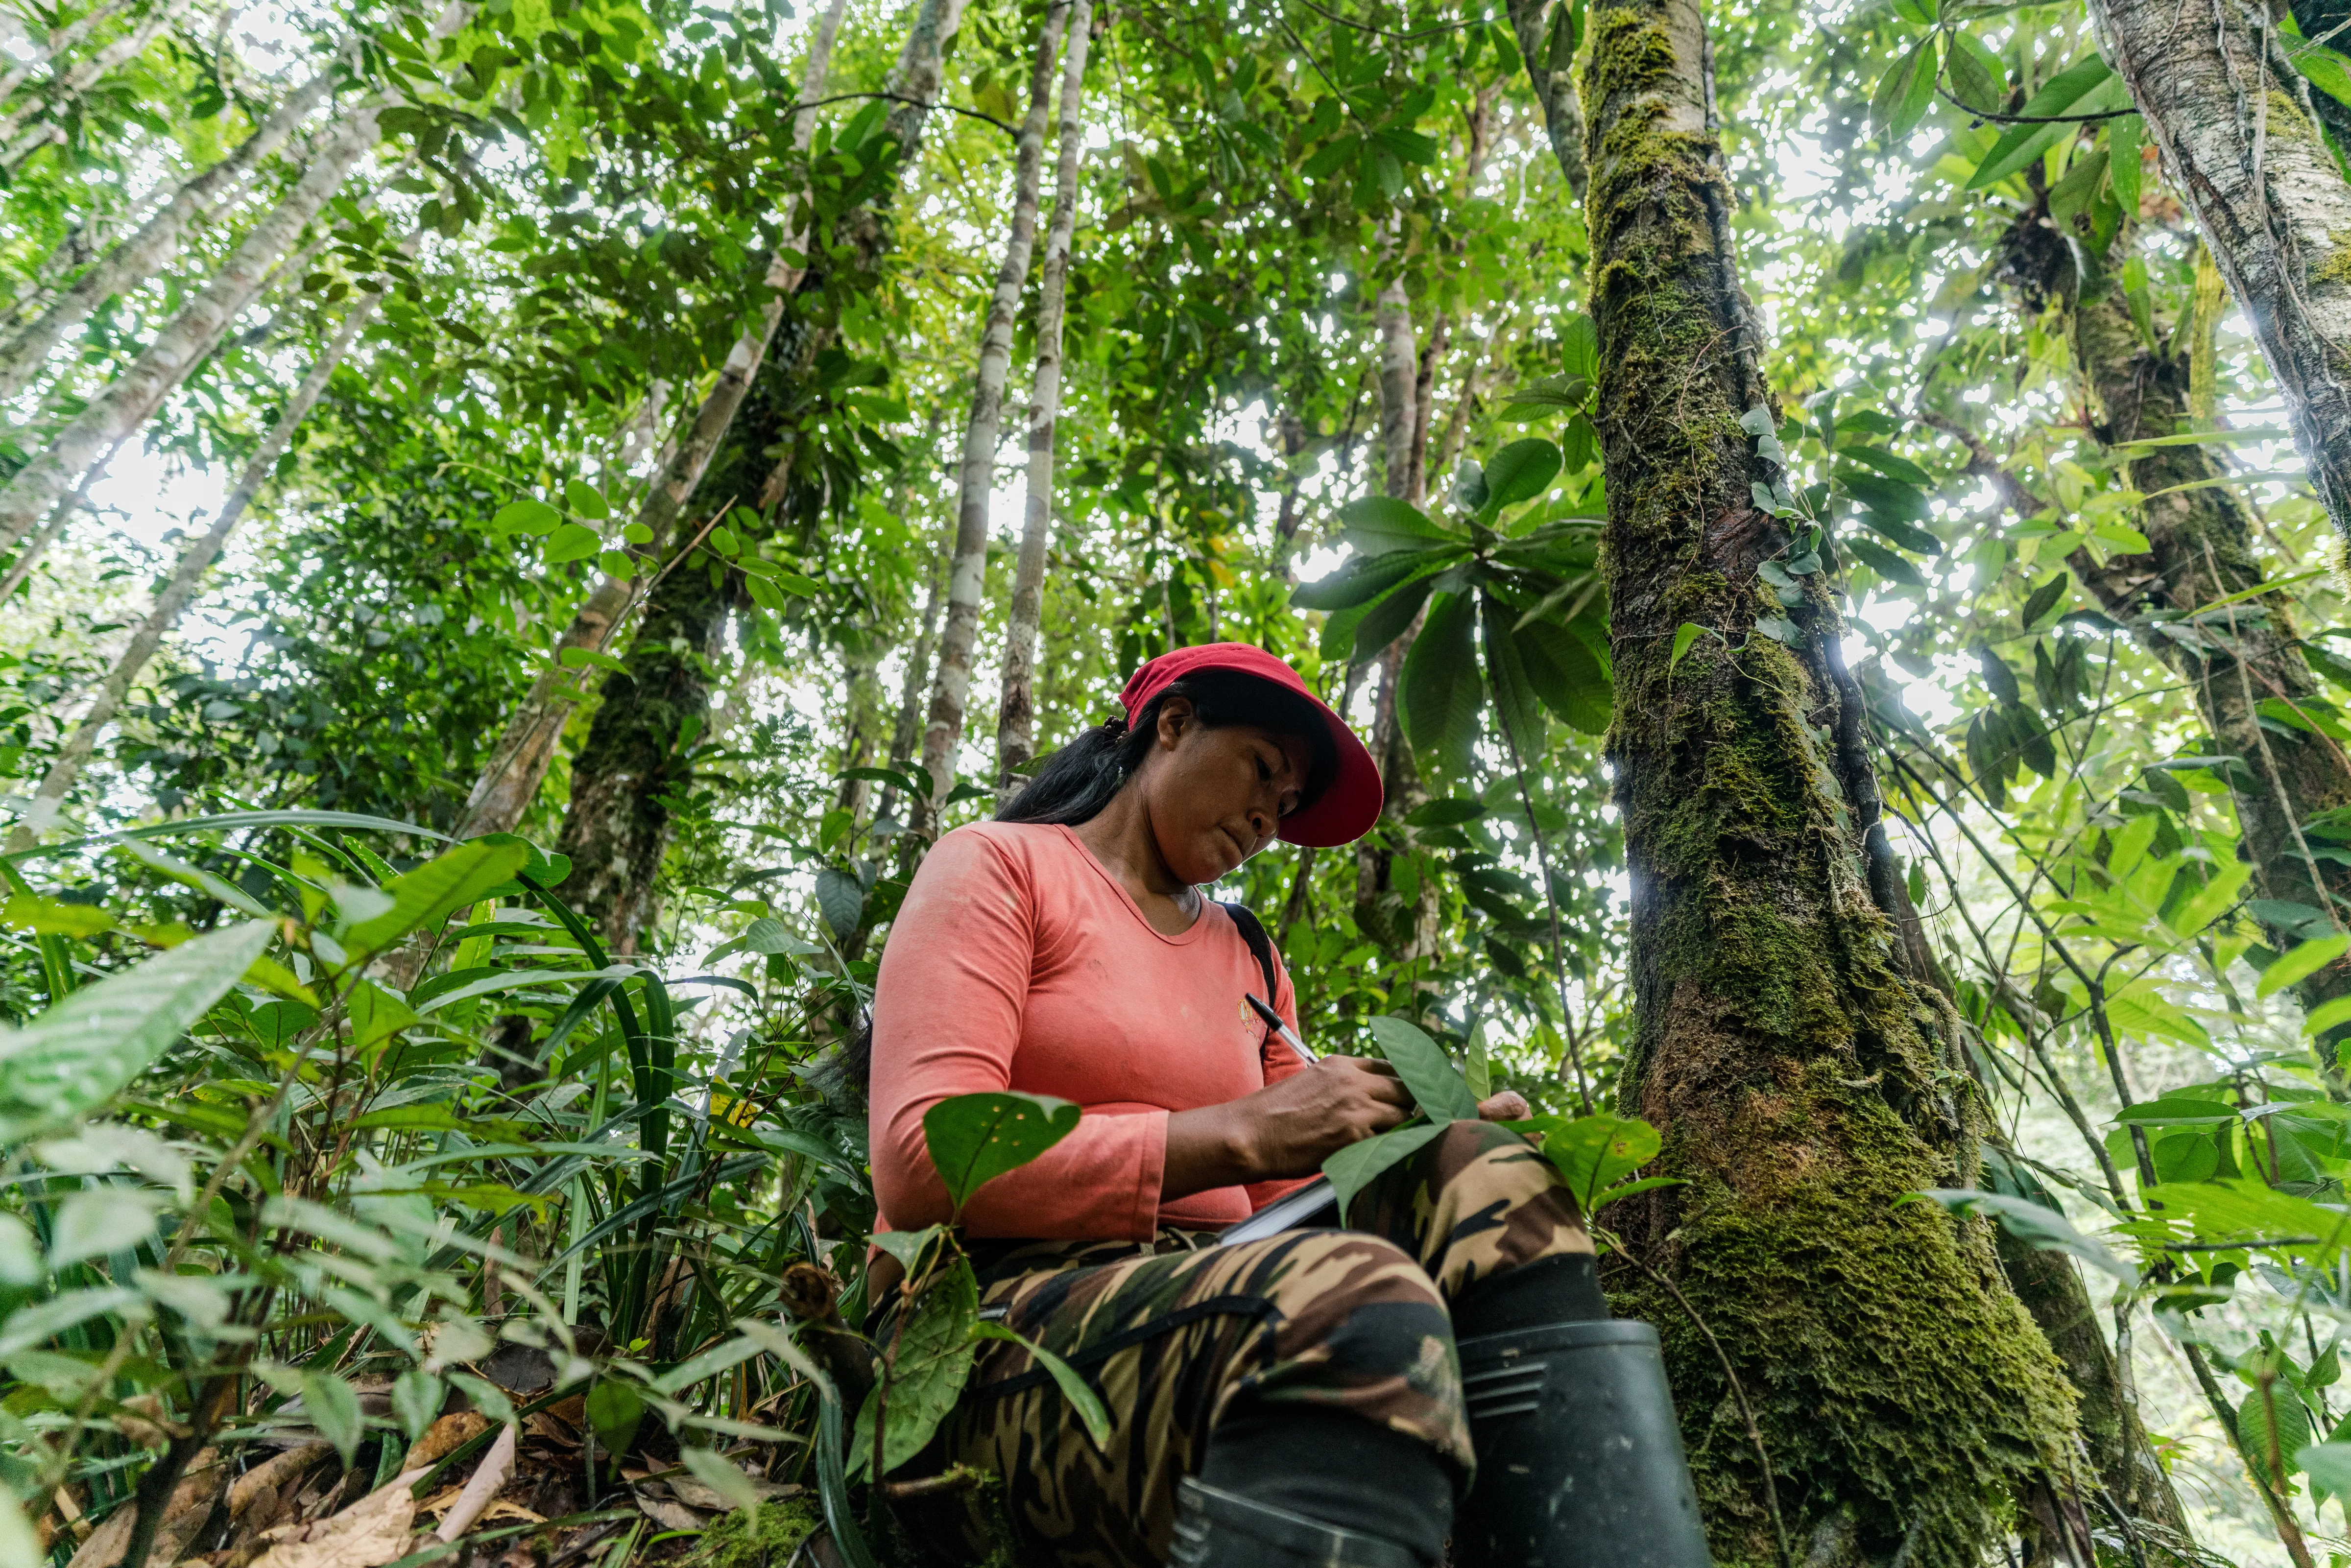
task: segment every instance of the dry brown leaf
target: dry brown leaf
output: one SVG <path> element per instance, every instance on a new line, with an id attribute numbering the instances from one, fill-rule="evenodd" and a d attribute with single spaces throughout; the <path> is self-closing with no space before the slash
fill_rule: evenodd
<path id="1" fill-rule="evenodd" d="M 632 1489 L 635 1501 L 643 1513 L 664 1530 L 699 1531 L 706 1528 L 708 1517 L 681 1503 L 653 1495 L 648 1488 Z"/>
<path id="2" fill-rule="evenodd" d="M 423 1472 L 412 1469 L 329 1519 L 278 1527 L 267 1532 L 270 1544 L 251 1568 L 377 1568 L 405 1555 L 416 1507 L 409 1490 Z"/>
<path id="3" fill-rule="evenodd" d="M 330 1445 L 318 1442 L 277 1455 L 234 1479 L 228 1490 L 227 1499 L 231 1518 L 242 1520 L 266 1490 L 275 1498 L 312 1466 L 335 1452 Z"/>
<path id="4" fill-rule="evenodd" d="M 173 1564 L 207 1522 L 230 1475 L 215 1449 L 207 1448 L 196 1455 L 169 1498 L 147 1561 L 149 1564 Z M 68 1568 L 114 1568 L 125 1557 L 136 1519 L 136 1504 L 117 1508 L 79 1546 Z"/>
<path id="5" fill-rule="evenodd" d="M 526 1430 L 531 1437 L 561 1447 L 573 1448 L 580 1446 L 581 1439 L 578 1429 L 551 1416 L 547 1411 L 534 1412 L 526 1418 Z"/>
<path id="6" fill-rule="evenodd" d="M 664 1477 L 664 1482 L 679 1500 L 694 1508 L 716 1512 L 729 1511 L 737 1505 L 688 1473 Z M 796 1495 L 799 1487 L 771 1481 L 760 1477 L 747 1476 L 754 1492 L 764 1502 Z"/>
<path id="7" fill-rule="evenodd" d="M 546 1517 L 518 1503 L 502 1499 L 493 1500 L 480 1515 L 477 1522 L 486 1523 L 500 1520 L 510 1520 L 527 1523 L 546 1523 Z"/>
<path id="8" fill-rule="evenodd" d="M 440 1515 L 464 1490 L 464 1483 L 454 1483 L 444 1488 L 418 1504 L 417 1513 L 419 1517 Z"/>
<path id="9" fill-rule="evenodd" d="M 428 1469 L 459 1447 L 488 1429 L 490 1423 L 480 1412 L 468 1409 L 438 1417 L 412 1448 L 403 1462 L 403 1469 Z"/>

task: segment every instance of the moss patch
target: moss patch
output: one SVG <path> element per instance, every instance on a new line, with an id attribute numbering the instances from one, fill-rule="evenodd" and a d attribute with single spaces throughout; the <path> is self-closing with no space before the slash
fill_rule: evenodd
<path id="1" fill-rule="evenodd" d="M 690 1560 L 695 1568 L 778 1568 L 822 1522 L 821 1510 L 812 1495 L 805 1495 L 766 1504 L 757 1510 L 737 1509 L 723 1515 L 705 1531 Z"/>

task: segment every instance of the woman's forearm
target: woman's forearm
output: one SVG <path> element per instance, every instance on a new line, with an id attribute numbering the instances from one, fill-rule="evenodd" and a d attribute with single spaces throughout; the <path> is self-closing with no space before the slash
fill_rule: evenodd
<path id="1" fill-rule="evenodd" d="M 1247 1102 L 1236 1102 L 1171 1113 L 1167 1123 L 1161 1191 L 1162 1201 L 1177 1199 L 1212 1189 L 1246 1185 L 1268 1178 L 1257 1169 L 1243 1108 Z"/>

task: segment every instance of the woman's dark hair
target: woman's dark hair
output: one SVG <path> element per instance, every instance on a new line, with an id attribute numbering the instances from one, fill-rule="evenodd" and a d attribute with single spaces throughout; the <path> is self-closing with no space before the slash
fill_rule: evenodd
<path id="1" fill-rule="evenodd" d="M 1171 696 L 1188 698 L 1200 726 L 1212 730 L 1242 724 L 1307 739 L 1312 754 L 1299 808 L 1312 804 L 1327 788 L 1337 769 L 1337 751 L 1319 709 L 1305 697 L 1258 676 L 1232 671 L 1208 670 L 1177 679 L 1151 701 L 1131 724 L 1120 718 L 1089 728 L 1049 758 L 1018 795 L 997 813 L 994 821 L 1076 826 L 1099 816 L 1139 767 L 1155 743 L 1161 709 Z"/>
<path id="2" fill-rule="evenodd" d="M 1089 728 L 1050 756 L 1019 794 L 994 815 L 997 821 L 1077 826 L 1100 815 L 1139 768 L 1155 742 L 1161 710 L 1169 697 L 1186 697 L 1199 724 L 1207 730 L 1244 725 L 1307 739 L 1312 754 L 1298 810 L 1314 803 L 1335 778 L 1339 754 L 1320 709 L 1305 697 L 1263 678 L 1234 671 L 1208 670 L 1179 678 L 1150 702 L 1132 723 L 1119 718 Z M 870 1088 L 872 1025 L 869 1014 L 826 1075 L 832 1084 Z"/>

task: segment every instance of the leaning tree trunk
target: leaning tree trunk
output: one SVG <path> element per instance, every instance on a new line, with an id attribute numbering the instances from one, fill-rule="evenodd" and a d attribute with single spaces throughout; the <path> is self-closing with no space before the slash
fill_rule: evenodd
<path id="1" fill-rule="evenodd" d="M 962 451 L 956 533 L 949 578 L 950 589 L 921 756 L 934 788 L 928 802 L 917 802 L 919 829 L 932 833 L 955 781 L 956 761 L 964 729 L 985 586 L 988 515 L 1015 321 L 1034 243 L 1043 142 L 1052 99 L 1052 65 L 1071 0 L 1051 0 L 1040 21 L 1026 110 L 1018 142 L 1009 231 L 980 340 L 972 404 Z"/>
<path id="2" fill-rule="evenodd" d="M 630 953 L 656 912 L 655 876 L 671 831 L 669 799 L 691 784 L 694 768 L 684 740 L 689 723 L 706 719 L 711 685 L 708 658 L 738 593 L 736 579 L 693 559 L 664 576 L 648 598 L 644 622 L 626 654 L 624 667 L 603 677 L 597 715 L 573 766 L 571 796 L 559 843 L 575 867 L 566 894 L 597 919 L 616 950 Z M 781 492 L 783 516 L 821 495 L 823 486 L 795 476 L 797 423 L 810 394 L 816 357 L 835 337 L 820 302 L 872 277 L 890 247 L 887 208 L 895 190 L 885 190 L 872 205 L 841 214 L 808 249 L 823 258 L 803 277 L 768 355 L 709 467 L 704 493 L 722 498 Z M 902 171 L 916 166 L 930 104 L 939 95 L 945 47 L 958 27 L 965 0 L 924 0 L 884 89 L 896 100 L 885 126 L 900 150 Z M 788 454 L 779 465 L 768 455 L 780 446 Z"/>
<path id="3" fill-rule="evenodd" d="M 455 832 L 458 839 L 513 831 L 538 794 L 567 723 L 580 699 L 590 664 L 565 665 L 562 656 L 576 650 L 602 653 L 633 603 L 632 581 L 606 575 L 579 609 L 552 650 L 549 663 L 517 706 L 467 800 Z M 678 527 L 765 360 L 789 298 L 805 273 L 778 254 L 772 258 L 763 285 L 772 292 L 758 329 L 739 335 L 684 437 L 669 445 L 662 468 L 633 519 L 650 531 L 655 556 L 672 556 L 691 545 L 695 535 Z M 847 0 L 832 0 L 811 42 L 798 102 L 808 106 L 820 96 Z M 814 110 L 803 107 L 796 111 L 795 143 L 804 152 L 813 137 Z M 798 235 L 785 251 L 805 252 L 807 236 Z"/>
<path id="4" fill-rule="evenodd" d="M 1061 124 L 1055 203 L 1041 269 L 1036 330 L 1037 351 L 1029 409 L 1024 526 L 1010 600 L 998 730 L 998 785 L 1000 803 L 1018 792 L 1017 772 L 1034 757 L 1034 666 L 1052 507 L 1056 426 L 1060 403 L 1066 280 L 1080 190 L 1083 130 L 1080 111 L 1092 23 L 1092 0 L 1072 0 L 1060 104 Z"/>
<path id="5" fill-rule="evenodd" d="M 1586 198 L 1588 176 L 1584 148 L 1585 129 L 1573 69 L 1576 46 L 1573 18 L 1580 8 L 1573 0 L 1507 0 L 1507 11 L 1532 88 L 1542 110 L 1549 141 L 1562 174 L 1580 204 Z"/>
<path id="6" fill-rule="evenodd" d="M 889 758 L 893 769 L 903 769 L 915 756 L 921 737 L 925 696 L 931 683 L 933 645 L 947 590 L 947 574 L 951 562 L 955 520 L 949 517 L 945 526 L 929 581 L 925 585 L 916 640 L 907 653 Z M 886 785 L 876 812 L 875 821 L 894 821 L 901 803 L 898 786 Z M 920 451 L 931 450 L 928 432 Z"/>
<path id="7" fill-rule="evenodd" d="M 253 499 L 332 378 L 333 372 L 378 310 L 381 296 L 369 294 L 357 303 L 278 415 L 268 434 L 249 459 L 211 528 L 184 550 L 172 575 L 99 688 L 97 695 L 37 788 L 31 806 L 7 841 L 7 853 L 28 849 L 56 819 L 63 802 L 131 687 L 195 593 L 204 574 L 236 529 Z"/>
<path id="8" fill-rule="evenodd" d="M 2091 10 L 2162 156 L 2170 183 L 2183 197 L 2279 383 L 2308 474 L 2340 537 L 2351 542 L 2351 191 L 2312 117 L 2305 84 L 2285 57 L 2269 8 L 2241 0 L 2182 6 L 2170 0 L 2092 0 Z"/>
<path id="9" fill-rule="evenodd" d="M 331 85 L 331 70 L 322 69 L 287 97 L 231 155 L 183 183 L 167 204 L 60 293 L 40 315 L 0 344 L 0 401 L 14 397 L 27 383 L 59 341 L 109 298 L 146 283 L 174 256 L 186 227 L 235 189 L 249 172 L 276 152 L 317 106 Z"/>
<path id="10" fill-rule="evenodd" d="M 1782 1552 L 1755 1448 L 1710 1343 L 1730 1359 L 1760 1427 L 1789 1542 L 1811 1564 L 1961 1568 L 1994 1557 L 2014 1500 L 2072 1465 L 2073 1397 L 2049 1349 L 2004 1282 L 1988 1227 L 1908 1197 L 1972 1178 L 1970 1104 L 1948 1088 L 1957 1067 L 1939 996 L 1906 972 L 1890 912 L 1873 899 L 1869 858 L 1883 838 L 1858 687 L 1841 664 L 1838 614 L 1824 584 L 1792 612 L 1783 642 L 1761 630 L 1760 564 L 1795 547 L 1787 527 L 1752 507 L 1752 486 L 1780 478 L 1740 422 L 1759 410 L 1776 425 L 1754 316 L 1739 287 L 1729 231 L 1730 188 L 1713 109 L 1711 55 L 1698 0 L 1636 0 L 1594 13 L 1585 82 L 1593 314 L 1597 321 L 1616 716 L 1609 743 L 1632 879 L 1630 966 L 1636 1005 L 1622 1104 L 1664 1132 L 1655 1172 L 1682 1183 L 1625 1201 L 1604 1217 L 1711 1329 L 1711 1343 L 1670 1294 L 1624 1280 L 1662 1335 L 1716 1561 L 1727 1565 L 1775 1563 Z M 1675 666 L 1677 629 L 1704 628 Z"/>
<path id="11" fill-rule="evenodd" d="M 361 157 L 377 143 L 377 109 L 358 112 L 276 207 L 249 231 L 210 285 L 158 333 L 132 365 L 114 380 L 0 494 L 0 549 L 12 545 L 32 528 L 100 452 L 140 429 L 186 375 L 208 355 Z"/>
<path id="12" fill-rule="evenodd" d="M 110 0 L 52 35 L 38 59 L 21 62 L 0 76 L 0 101 L 12 94 L 27 80 L 36 68 L 51 67 L 68 53 L 92 30 L 126 7 L 129 0 Z"/>

